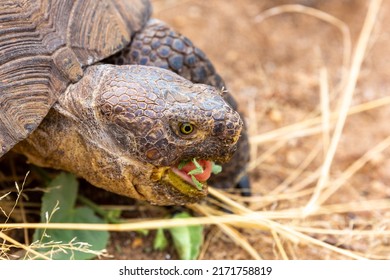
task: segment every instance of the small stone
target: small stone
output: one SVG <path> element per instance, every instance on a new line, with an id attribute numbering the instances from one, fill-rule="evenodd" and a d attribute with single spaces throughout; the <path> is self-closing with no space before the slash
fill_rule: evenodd
<path id="1" fill-rule="evenodd" d="M 269 117 L 271 121 L 275 122 L 273 123 L 278 123 L 278 124 L 282 122 L 283 120 L 283 116 L 280 110 L 275 109 L 271 109 L 268 114 Z"/>

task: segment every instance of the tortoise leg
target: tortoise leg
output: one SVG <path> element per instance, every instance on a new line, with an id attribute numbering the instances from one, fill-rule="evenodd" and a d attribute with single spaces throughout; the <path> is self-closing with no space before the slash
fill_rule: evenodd
<path id="1" fill-rule="evenodd" d="M 211 62 L 202 51 L 198 48 L 187 38 L 177 32 L 160 20 L 152 19 L 147 24 L 141 32 L 136 34 L 130 45 L 104 62 L 120 65 L 125 64 L 137 64 L 150 66 L 154 66 L 170 70 L 195 83 L 207 84 L 215 87 L 221 90 L 224 98 L 236 111 L 238 106 L 232 95 L 226 89 L 224 81 L 216 71 Z M 231 186 L 235 186 L 239 188 L 242 195 L 246 196 L 250 195 L 250 183 L 249 178 L 246 173 L 246 168 L 249 161 L 249 146 L 247 133 L 245 127 L 244 128 L 238 143 L 238 148 L 232 159 L 229 163 L 223 165 L 223 172 L 211 178 L 210 183 L 216 187 L 225 188 Z"/>

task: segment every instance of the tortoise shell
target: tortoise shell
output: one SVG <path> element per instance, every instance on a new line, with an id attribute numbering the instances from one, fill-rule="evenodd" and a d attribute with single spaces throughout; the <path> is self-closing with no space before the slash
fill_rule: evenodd
<path id="1" fill-rule="evenodd" d="M 37 128 L 52 106 L 70 83 L 75 83 L 82 77 L 85 68 L 119 51 L 129 43 L 133 34 L 143 28 L 151 14 L 151 4 L 146 0 L 23 0 L 2 0 L 0 4 L 0 157 L 12 148 L 15 144 L 24 139 Z"/>

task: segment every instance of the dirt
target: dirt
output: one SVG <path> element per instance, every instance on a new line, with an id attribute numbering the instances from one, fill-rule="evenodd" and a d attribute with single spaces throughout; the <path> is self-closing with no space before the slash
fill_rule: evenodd
<path id="1" fill-rule="evenodd" d="M 318 179 L 304 184 L 321 166 L 324 160 L 324 147 L 329 143 L 328 136 L 320 132 L 300 137 L 272 137 L 255 143 L 270 132 L 321 115 L 320 78 L 321 69 L 327 69 L 329 88 L 329 107 L 332 112 L 336 110 L 342 93 L 340 89 L 346 69 L 344 62 L 344 53 L 354 54 L 344 46 L 342 34 L 336 26 L 302 13 L 286 13 L 263 19 L 264 10 L 285 4 L 298 4 L 314 8 L 337 18 L 346 24 L 350 31 L 353 47 L 355 47 L 367 12 L 369 1 L 359 0 L 300 1 L 242 0 L 238 1 L 154 0 L 154 17 L 164 20 L 190 39 L 207 54 L 237 100 L 246 118 L 252 142 L 250 175 L 252 182 L 254 197 L 249 205 L 251 209 L 265 211 L 286 211 L 305 206 L 311 198 L 312 192 L 298 196 L 293 195 L 315 187 Z M 359 203 L 375 200 L 390 199 L 390 149 L 384 149 L 360 168 L 347 182 L 325 201 L 323 205 L 339 204 L 347 209 L 350 202 L 358 202 L 355 210 L 336 210 L 304 219 L 298 217 L 277 220 L 284 225 L 331 229 L 390 230 L 390 213 L 380 207 L 360 212 Z M 347 120 L 330 171 L 330 182 L 335 182 L 349 166 L 390 135 L 390 106 L 383 107 L 352 115 Z M 352 101 L 353 106 L 386 97 L 390 88 L 389 70 L 390 66 L 390 31 L 389 2 L 384 2 L 371 37 Z M 270 232 L 254 229 L 239 229 L 241 233 L 264 259 L 343 259 L 348 257 L 319 246 Z M 153 232 L 147 237 L 134 233 L 113 233 L 108 253 L 116 259 L 165 259 L 178 258 L 173 248 L 158 253 L 152 249 Z M 368 236 L 336 235 L 313 233 L 308 235 L 335 246 L 373 258 L 390 258 L 390 235 Z M 214 226 L 207 226 L 204 245 L 200 259 L 247 259 L 252 257 L 231 239 Z M 142 207 L 133 209 L 131 216 L 151 218 L 163 218 L 166 213 L 165 208 L 154 208 L 145 212 L 146 205 L 141 203 Z M 312 154 L 313 158 L 298 177 L 286 182 Z M 267 202 L 271 194 L 286 194 L 288 198 Z M 284 248 L 284 253 L 278 246 L 278 240 Z M 301 129 L 295 132 L 305 132 Z"/>

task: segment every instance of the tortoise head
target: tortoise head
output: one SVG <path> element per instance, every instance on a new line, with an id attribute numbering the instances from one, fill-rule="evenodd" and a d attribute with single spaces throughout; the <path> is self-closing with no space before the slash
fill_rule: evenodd
<path id="1" fill-rule="evenodd" d="M 160 68 L 137 66 L 125 66 L 112 68 L 115 73 L 106 74 L 100 83 L 100 87 L 96 95 L 96 110 L 102 125 L 112 141 L 116 143 L 122 156 L 126 156 L 136 161 L 136 169 L 143 171 L 132 179 L 132 184 L 147 200 L 160 204 L 181 204 L 196 201 L 203 197 L 207 194 L 207 175 L 201 177 L 202 182 L 194 182 L 186 172 L 179 170 L 178 165 L 184 161 L 190 161 L 195 158 L 202 163 L 205 173 L 210 173 L 211 162 L 227 162 L 236 150 L 237 143 L 242 127 L 242 121 L 238 113 L 231 108 L 222 97 L 221 91 L 213 87 L 201 84 L 194 84 L 183 78 L 169 71 Z"/>
<path id="2" fill-rule="evenodd" d="M 88 67 L 80 81 L 70 86 L 53 107 L 39 127 L 31 134 L 29 138 L 18 146 L 19 151 L 28 156 L 29 161 L 38 165 L 70 171 L 82 177 L 94 185 L 118 194 L 148 201 L 155 204 L 167 205 L 192 203 L 199 200 L 207 195 L 207 179 L 210 174 L 212 162 L 225 162 L 233 155 L 243 125 L 239 115 L 223 99 L 219 90 L 209 86 L 192 83 L 168 70 L 144 66 L 123 66 L 98 65 Z M 181 170 L 178 164 L 194 159 L 204 168 L 196 174 L 188 174 L 191 163 Z"/>
<path id="3" fill-rule="evenodd" d="M 117 70 L 114 78 L 106 79 L 101 85 L 97 98 L 97 107 L 100 111 L 105 123 L 113 131 L 112 135 L 125 151 L 131 151 L 131 156 L 135 156 L 139 161 L 152 164 L 156 166 L 171 166 L 184 159 L 198 158 L 222 161 L 228 160 L 235 150 L 237 141 L 242 127 L 242 122 L 238 114 L 226 103 L 217 89 L 203 84 L 194 84 L 171 72 L 158 68 L 150 67 L 130 66 L 131 71 Z"/>

